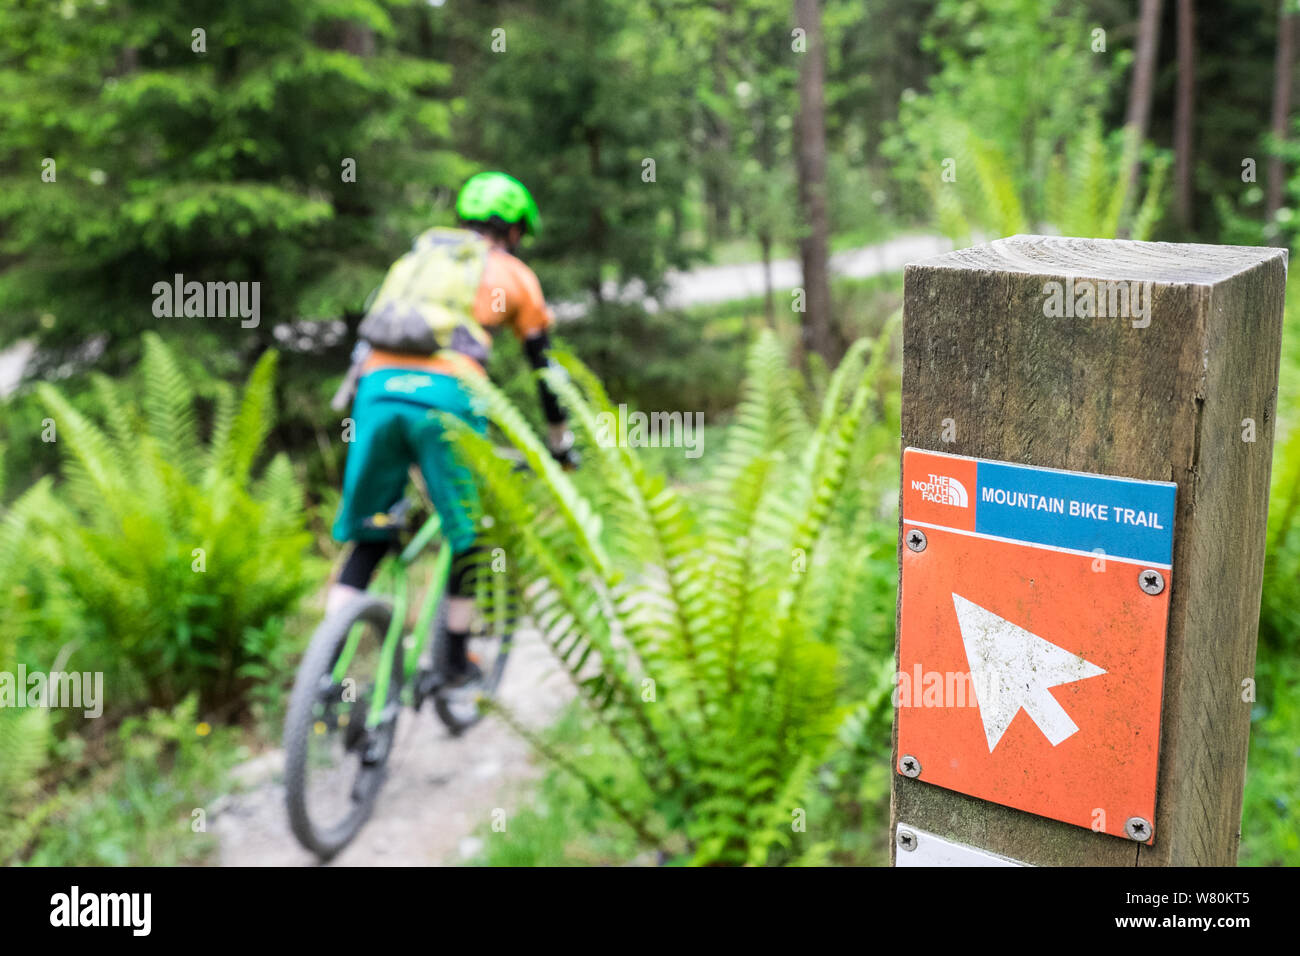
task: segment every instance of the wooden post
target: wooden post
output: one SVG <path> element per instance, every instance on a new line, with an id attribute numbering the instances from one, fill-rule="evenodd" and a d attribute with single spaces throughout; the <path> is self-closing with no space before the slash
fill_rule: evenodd
<path id="1" fill-rule="evenodd" d="M 980 800 L 898 773 L 898 726 L 895 720 L 891 838 L 900 820 L 924 831 L 1034 865 L 1234 865 L 1237 857 L 1251 704 L 1243 701 L 1242 682 L 1254 674 L 1287 258 L 1282 249 L 1017 236 L 910 265 L 905 272 L 902 445 L 963 456 L 1178 484 L 1153 844 L 1139 843 Z M 1094 317 L 1044 307 L 1050 282 L 1066 289 L 1150 283 L 1147 315 Z"/>

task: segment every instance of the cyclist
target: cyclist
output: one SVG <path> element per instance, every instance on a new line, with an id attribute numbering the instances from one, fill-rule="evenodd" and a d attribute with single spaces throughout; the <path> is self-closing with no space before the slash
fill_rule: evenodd
<path id="1" fill-rule="evenodd" d="M 514 254 L 524 235 L 538 233 L 539 213 L 533 197 L 519 181 L 501 172 L 482 172 L 467 180 L 455 204 L 461 228 L 433 228 L 418 236 L 411 250 L 391 267 L 362 322 L 351 368 L 332 405 L 340 411 L 353 399 L 354 439 L 346 460 L 342 501 L 332 532 L 337 540 L 355 542 L 338 579 L 328 593 L 326 613 L 333 613 L 365 589 L 392 540 L 382 521 L 404 492 L 409 465 L 418 465 L 453 555 L 446 614 L 446 658 L 435 663 L 447 685 L 462 686 L 477 676 L 477 668 L 467 659 L 466 646 L 473 608 L 471 570 L 479 550 L 475 545 L 476 494 L 470 473 L 455 457 L 438 413 L 452 413 L 482 433 L 486 425 L 453 373 L 460 370 L 482 375 L 492 342 L 491 331 L 508 325 L 522 342 L 524 356 L 535 370 L 548 366 L 549 329 L 554 322 L 535 273 Z M 556 398 L 539 377 L 539 395 L 548 427 L 548 448 L 568 468 L 576 462 L 572 434 Z"/>

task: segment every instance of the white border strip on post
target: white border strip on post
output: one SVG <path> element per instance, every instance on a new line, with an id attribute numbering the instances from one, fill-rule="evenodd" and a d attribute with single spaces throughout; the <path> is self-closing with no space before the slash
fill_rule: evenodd
<path id="1" fill-rule="evenodd" d="M 1029 864 L 994 854 L 972 846 L 952 841 L 900 821 L 897 826 L 896 839 L 895 867 L 1021 867 Z M 909 837 L 912 849 L 905 849 L 904 841 L 900 836 Z"/>

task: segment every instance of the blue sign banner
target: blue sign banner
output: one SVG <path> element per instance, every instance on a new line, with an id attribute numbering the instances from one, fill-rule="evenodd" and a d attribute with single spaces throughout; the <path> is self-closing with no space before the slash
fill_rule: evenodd
<path id="1" fill-rule="evenodd" d="M 1070 550 L 1092 552 L 1167 567 L 1171 566 L 1176 485 L 1172 483 L 1135 480 L 996 462 L 977 460 L 974 525 L 975 533 Z"/>

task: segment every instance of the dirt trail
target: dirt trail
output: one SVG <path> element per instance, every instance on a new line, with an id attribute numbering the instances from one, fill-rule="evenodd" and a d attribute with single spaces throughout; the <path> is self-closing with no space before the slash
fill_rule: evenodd
<path id="1" fill-rule="evenodd" d="M 404 711 L 389 766 L 389 776 L 371 819 L 355 840 L 330 865 L 428 866 L 457 864 L 474 855 L 481 846 L 472 832 L 491 819 L 494 808 L 504 808 L 508 820 L 527 793 L 526 783 L 542 772 L 530 748 L 501 722 L 490 716 L 461 738 L 451 738 L 428 706 L 418 715 Z M 281 866 L 316 865 L 316 858 L 298 845 L 288 829 L 282 780 L 283 754 L 277 750 L 251 760 L 236 771 L 237 792 L 224 799 L 210 826 L 218 841 L 221 866 Z M 541 728 L 551 722 L 572 696 L 571 685 L 536 631 L 518 633 L 500 696 L 527 726 Z"/>

